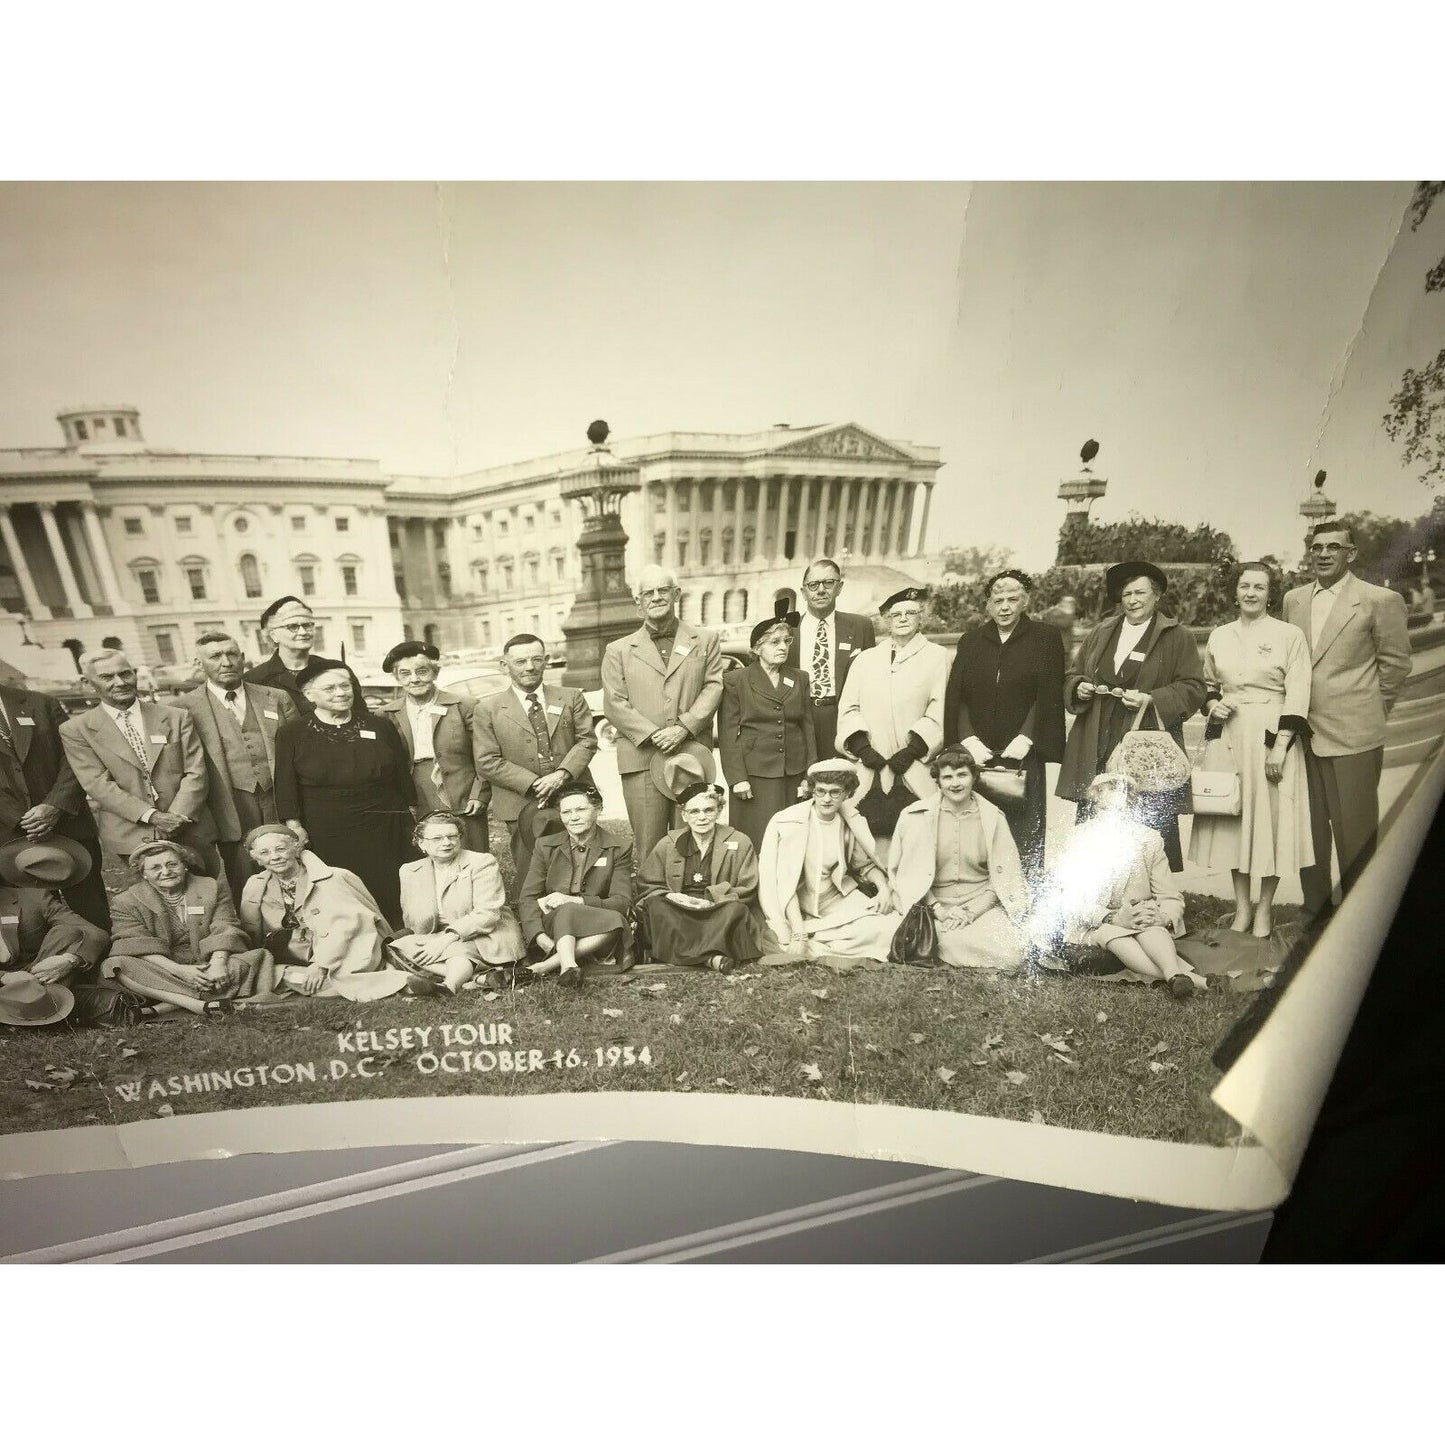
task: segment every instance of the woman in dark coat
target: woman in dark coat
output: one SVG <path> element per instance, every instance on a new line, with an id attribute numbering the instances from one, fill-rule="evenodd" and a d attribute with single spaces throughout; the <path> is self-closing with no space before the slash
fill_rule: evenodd
<path id="1" fill-rule="evenodd" d="M 1066 660 L 1063 638 L 1057 628 L 1027 616 L 1032 581 L 1022 572 L 1011 568 L 990 578 L 983 591 L 988 620 L 960 637 L 945 696 L 944 742 L 962 744 L 980 766 L 995 760 L 1021 766 L 1026 787 L 1022 804 L 1001 805 L 1027 877 L 1036 876 L 1044 863 L 1047 797 L 1045 763 L 1062 761 L 1064 747 L 1063 691 Z"/>
<path id="2" fill-rule="evenodd" d="M 304 693 L 313 711 L 277 730 L 275 748 L 275 797 L 279 817 L 305 830 L 311 850 L 328 864 L 358 875 L 394 929 L 400 922 L 399 868 L 419 856 L 411 841 L 415 796 L 410 760 L 397 730 L 388 719 L 353 710 L 355 694 L 349 673 L 338 665 L 307 680 Z"/>
<path id="3" fill-rule="evenodd" d="M 779 602 L 775 616 L 757 624 L 749 635 L 754 661 L 725 675 L 718 716 L 719 752 L 723 771 L 731 788 L 730 822 L 747 836 L 756 855 L 769 819 L 783 808 L 796 803 L 809 766 L 818 758 L 808 674 L 784 664 L 802 616 Z"/>
<path id="4" fill-rule="evenodd" d="M 684 791 L 677 800 L 685 825 L 662 838 L 639 869 L 640 911 L 646 920 L 649 953 L 658 961 L 677 965 L 704 967 L 720 973 L 729 973 L 736 964 L 756 960 L 763 952 L 755 908 L 758 895 L 758 862 L 751 842 L 739 829 L 718 823 L 723 801 L 723 789 L 699 781 Z"/>
<path id="5" fill-rule="evenodd" d="M 1147 562 L 1125 562 L 1110 568 L 1105 576 L 1109 598 L 1120 603 L 1120 614 L 1102 620 L 1086 637 L 1065 677 L 1064 705 L 1076 717 L 1067 740 L 1056 794 L 1078 803 L 1077 821 L 1093 816 L 1086 791 L 1132 723 L 1141 703 L 1148 704 L 1139 727 L 1166 730 L 1182 750 L 1182 726 L 1205 702 L 1206 684 L 1198 649 L 1189 630 L 1158 610 L 1158 601 L 1168 587 L 1163 571 Z M 1161 833 L 1171 871 L 1183 871 L 1177 815 L 1193 810 L 1188 784 L 1171 795 L 1158 795 L 1138 812 L 1140 820 Z"/>

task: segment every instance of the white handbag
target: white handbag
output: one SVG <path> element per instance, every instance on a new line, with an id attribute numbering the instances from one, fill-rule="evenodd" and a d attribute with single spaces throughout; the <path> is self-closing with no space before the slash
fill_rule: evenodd
<path id="1" fill-rule="evenodd" d="M 1193 813 L 1197 816 L 1239 816 L 1242 811 L 1242 785 L 1238 771 L 1210 770 L 1197 766 L 1203 760 L 1206 744 L 1201 740 L 1191 773 L 1190 784 L 1193 802 Z"/>

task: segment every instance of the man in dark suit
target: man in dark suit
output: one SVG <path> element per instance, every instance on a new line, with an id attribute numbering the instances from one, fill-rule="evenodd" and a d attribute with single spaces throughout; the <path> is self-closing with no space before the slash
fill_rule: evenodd
<path id="1" fill-rule="evenodd" d="M 109 928 L 100 929 L 70 909 L 60 891 L 80 873 L 94 873 L 88 853 L 78 841 L 57 835 L 48 841 L 33 842 L 24 838 L 0 845 L 0 974 L 22 970 L 44 984 L 66 984 L 88 981 L 109 943 Z"/>
<path id="2" fill-rule="evenodd" d="M 519 818 L 529 798 L 543 807 L 564 784 L 577 781 L 591 783 L 589 767 L 598 747 L 592 714 L 581 690 L 542 683 L 548 654 L 542 639 L 530 634 L 519 634 L 506 641 L 502 659 L 512 683 L 505 691 L 477 700 L 471 721 L 476 773 L 492 786 L 491 814 L 507 823 L 515 867 L 514 898 L 525 878 L 530 860 L 519 832 Z"/>
<path id="3" fill-rule="evenodd" d="M 271 603 L 260 616 L 260 625 L 276 649 L 270 658 L 248 670 L 244 675 L 246 681 L 287 692 L 300 712 L 313 711 L 301 690 L 311 678 L 331 668 L 346 667 L 354 689 L 354 710 L 364 713 L 368 711 L 358 678 L 343 662 L 314 654 L 311 649 L 315 633 L 315 619 L 311 608 L 299 598 L 287 595 Z"/>
<path id="4" fill-rule="evenodd" d="M 802 585 L 806 607 L 785 665 L 800 669 L 808 675 L 818 759 L 825 760 L 838 756 L 836 732 L 839 696 L 854 658 L 875 645 L 875 632 L 871 618 L 836 610 L 844 580 L 840 565 L 831 558 L 821 558 L 811 562 L 805 570 Z"/>
<path id="5" fill-rule="evenodd" d="M 1047 799 L 1045 763 L 1062 760 L 1065 739 L 1063 693 L 1066 658 L 1060 630 L 1027 616 L 1032 581 L 1022 571 L 1007 569 L 990 578 L 983 589 L 987 620 L 960 637 L 945 694 L 944 742 L 960 742 L 980 765 L 999 760 L 1021 767 L 1025 786 L 1023 801 L 1003 808 L 1026 872 L 1035 877 L 1043 865 Z"/>
<path id="6" fill-rule="evenodd" d="M 241 842 L 252 827 L 278 820 L 274 799 L 275 736 L 278 729 L 300 715 L 288 692 L 244 680 L 244 655 L 237 640 L 222 631 L 205 632 L 197 641 L 197 661 L 206 681 L 175 700 L 191 717 L 205 753 L 209 782 L 208 801 L 233 898 L 239 900 L 245 880 L 257 869 Z"/>
<path id="7" fill-rule="evenodd" d="M 53 698 L 21 688 L 0 685 L 0 843 L 18 839 L 40 842 L 55 834 L 76 840 L 92 858 L 92 866 L 82 882 L 63 890 L 67 903 L 87 920 L 108 932 L 110 917 L 101 870 L 101 853 L 94 819 L 62 745 L 59 730 L 67 715 Z"/>

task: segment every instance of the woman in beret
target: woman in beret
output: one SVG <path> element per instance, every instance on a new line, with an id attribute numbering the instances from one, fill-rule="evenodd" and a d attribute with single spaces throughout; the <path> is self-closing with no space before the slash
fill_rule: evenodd
<path id="1" fill-rule="evenodd" d="M 1204 668 L 1207 687 L 1204 769 L 1237 772 L 1241 781 L 1241 813 L 1235 816 L 1203 815 L 1194 817 L 1189 860 L 1211 870 L 1231 869 L 1236 907 L 1231 929 L 1267 939 L 1273 930 L 1272 907 L 1280 876 L 1294 874 L 1314 861 L 1308 792 L 1301 747 L 1292 746 L 1297 738 L 1307 737 L 1312 667 L 1309 643 L 1301 629 L 1267 613 L 1276 578 L 1266 563 L 1252 562 L 1241 566 L 1236 581 L 1237 620 L 1214 628 L 1206 645 Z M 1257 906 L 1250 899 L 1256 881 L 1260 892 Z"/>
<path id="2" fill-rule="evenodd" d="M 410 840 L 415 793 L 410 759 L 390 719 L 354 710 L 356 695 L 348 671 L 338 666 L 317 673 L 304 684 L 310 710 L 297 721 L 281 726 L 275 739 L 275 796 L 278 815 L 309 841 L 309 847 L 327 863 L 358 876 L 389 921 L 401 918 L 398 875 L 401 865 L 417 856 Z"/>
<path id="3" fill-rule="evenodd" d="M 563 785 L 553 798 L 564 832 L 541 835 L 537 840 L 518 904 L 526 943 L 543 955 L 525 971 L 533 976 L 556 972 L 559 986 L 576 989 L 582 987 L 581 962 L 598 963 L 610 957 L 623 966 L 630 960 L 631 944 L 628 915 L 633 900 L 632 845 L 614 838 L 598 825 L 602 796 L 592 785 L 578 782 Z M 508 980 L 487 976 L 494 985 Z"/>
<path id="4" fill-rule="evenodd" d="M 1106 572 L 1107 595 L 1121 610 L 1102 621 L 1087 635 L 1064 679 L 1064 703 L 1075 720 L 1067 738 L 1056 794 L 1077 803 L 1076 819 L 1081 822 L 1092 814 L 1087 789 L 1131 726 L 1141 704 L 1145 708 L 1140 727 L 1166 730 L 1182 750 L 1182 724 L 1201 707 L 1207 690 L 1198 651 L 1189 629 L 1157 609 L 1167 587 L 1167 576 L 1150 562 L 1119 563 Z M 1160 833 L 1171 871 L 1179 872 L 1183 865 L 1177 814 L 1191 810 L 1188 784 L 1171 794 L 1151 795 L 1140 819 Z"/>
<path id="5" fill-rule="evenodd" d="M 226 887 L 206 874 L 201 858 L 187 845 L 159 838 L 141 845 L 127 859 L 138 881 L 111 900 L 112 932 L 109 956 L 102 965 L 103 974 L 155 1005 L 154 1014 L 183 1011 L 201 1015 L 219 1013 L 232 999 L 264 1000 L 275 996 L 276 972 L 270 952 L 252 945 Z"/>
<path id="6" fill-rule="evenodd" d="M 473 701 L 437 687 L 440 654 L 434 646 L 418 641 L 404 641 L 391 649 L 382 662 L 383 671 L 395 677 L 402 696 L 375 710 L 393 721 L 409 755 L 418 815 L 444 811 L 461 816 L 466 850 L 480 854 L 490 853 L 487 813 L 491 785 L 476 773 L 472 735 Z"/>
<path id="7" fill-rule="evenodd" d="M 685 826 L 661 839 L 639 870 L 639 912 L 645 920 L 650 954 L 659 962 L 708 968 L 723 974 L 762 955 L 760 933 L 753 910 L 758 894 L 758 866 L 752 843 L 740 829 L 719 823 L 724 794 L 720 786 L 697 782 L 679 794 L 678 804 Z"/>
<path id="8" fill-rule="evenodd" d="M 749 638 L 754 661 L 725 675 L 718 717 L 719 751 L 723 771 L 731 790 L 729 821 L 747 836 L 756 854 L 769 817 L 797 801 L 809 766 L 816 760 L 817 748 L 807 674 L 784 665 L 801 617 L 780 600 L 773 617 L 755 624 Z"/>
<path id="9" fill-rule="evenodd" d="M 248 832 L 243 845 L 260 870 L 245 883 L 239 910 L 241 921 L 254 944 L 265 948 L 276 962 L 279 989 L 300 995 L 366 1001 L 390 996 L 411 987 L 415 993 L 431 993 L 430 985 L 413 986 L 411 973 L 385 965 L 384 945 L 392 930 L 371 894 L 357 874 L 328 863 L 306 848 L 286 825 L 262 824 Z"/>

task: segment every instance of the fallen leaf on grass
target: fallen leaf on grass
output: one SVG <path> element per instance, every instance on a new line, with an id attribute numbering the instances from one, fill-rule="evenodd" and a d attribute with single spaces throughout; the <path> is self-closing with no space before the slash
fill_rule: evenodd
<path id="1" fill-rule="evenodd" d="M 1069 1053 L 1071 1046 L 1065 1039 L 1046 1033 L 1037 1036 L 1044 1045 L 1057 1053 Z"/>
<path id="2" fill-rule="evenodd" d="M 602 1008 L 601 1015 L 606 1018 L 620 1018 L 624 1015 L 621 1010 L 609 1008 Z M 674 1015 L 673 1022 L 679 1022 L 678 1016 Z"/>
<path id="3" fill-rule="evenodd" d="M 500 996 L 498 992 L 494 991 L 487 991 L 482 994 L 483 1000 L 487 1002 L 494 1002 L 498 1000 Z"/>
<path id="4" fill-rule="evenodd" d="M 640 992 L 655 995 L 661 994 L 667 992 L 667 987 L 663 982 L 650 985 L 645 985 L 641 987 Z"/>
<path id="5" fill-rule="evenodd" d="M 1041 1125 L 1045 1123 L 1043 1114 L 1040 1111 L 1036 1110 L 1030 1114 L 1030 1123 Z"/>
<path id="6" fill-rule="evenodd" d="M 805 1063 L 799 1066 L 799 1072 L 811 1082 L 820 1082 L 822 1078 L 821 1068 L 813 1063 Z"/>
<path id="7" fill-rule="evenodd" d="M 730 1089 L 734 1087 L 726 1078 L 719 1077 L 714 1080 L 714 1085 L 718 1087 L 724 1087 Z"/>
<path id="8" fill-rule="evenodd" d="M 681 1014 L 677 1013 L 671 1014 L 669 1020 L 672 1025 L 681 1025 L 683 1021 Z"/>
<path id="9" fill-rule="evenodd" d="M 137 1057 L 141 1053 L 139 1049 L 132 1047 L 123 1047 L 120 1052 L 120 1058 L 127 1058 Z"/>
<path id="10" fill-rule="evenodd" d="M 1225 976 L 1231 979 L 1236 979 L 1242 977 L 1243 973 L 1243 970 L 1237 969 L 1226 970 L 1226 974 Z"/>
<path id="11" fill-rule="evenodd" d="M 810 991 L 814 997 L 820 1000 L 827 1000 L 829 996 L 829 991 L 826 988 L 822 989 L 814 989 Z"/>
<path id="12" fill-rule="evenodd" d="M 1107 1023 L 1109 1016 L 1105 1011 L 1098 1011 L 1095 1016 L 1095 1022 L 1099 1024 Z"/>
<path id="13" fill-rule="evenodd" d="M 175 1112 L 173 1106 L 167 1104 L 163 1104 L 157 1108 L 156 1112 L 159 1117 L 173 1117 Z"/>
<path id="14" fill-rule="evenodd" d="M 760 1046 L 756 1045 L 749 1045 L 744 1047 L 743 1052 L 746 1057 L 754 1057 L 758 1055 L 760 1051 Z"/>
<path id="15" fill-rule="evenodd" d="M 1161 1062 L 1157 1060 L 1151 1060 L 1148 1066 L 1151 1071 L 1156 1074 L 1171 1070 L 1176 1070 L 1178 1066 L 1175 1062 Z"/>
<path id="16" fill-rule="evenodd" d="M 910 1041 L 916 1045 L 922 1043 L 925 1039 L 925 1035 L 921 1033 L 912 1033 L 910 1036 Z"/>
<path id="17" fill-rule="evenodd" d="M 1079 1061 L 1071 1055 L 1056 1052 L 1052 1052 L 1047 1056 L 1057 1064 L 1070 1068 L 1076 1069 L 1080 1067 Z"/>
<path id="18" fill-rule="evenodd" d="M 51 1083 L 34 1080 L 27 1078 L 24 1081 L 26 1086 L 33 1090 L 42 1091 L 54 1091 L 56 1086 Z"/>
<path id="19" fill-rule="evenodd" d="M 955 1077 L 956 1071 L 940 1065 L 936 1070 L 937 1075 L 943 1083 L 947 1084 Z"/>
<path id="20" fill-rule="evenodd" d="M 810 1012 L 804 1007 L 800 1007 L 799 1014 L 802 1022 L 807 1025 L 817 1021 L 821 1016 Z"/>
<path id="21" fill-rule="evenodd" d="M 680 1083 L 687 1079 L 689 1071 L 684 1070 L 682 1073 L 675 1077 L 675 1082 Z"/>
<path id="22" fill-rule="evenodd" d="M 1168 1051 L 1168 1044 L 1163 1041 L 1159 1041 L 1150 1051 L 1150 1055 L 1157 1055 Z"/>
<path id="23" fill-rule="evenodd" d="M 982 1046 L 985 1050 L 996 1048 L 1003 1044 L 1003 1034 L 990 1034 L 984 1040 Z"/>
<path id="24" fill-rule="evenodd" d="M 939 993 L 943 991 L 943 985 L 939 985 L 929 986 L 924 988 L 923 992 L 932 994 L 933 993 Z"/>
<path id="25" fill-rule="evenodd" d="M 56 1084 L 65 1088 L 79 1076 L 79 1072 L 76 1068 L 62 1067 L 46 1064 L 44 1071 L 47 1077 Z"/>
<path id="26" fill-rule="evenodd" d="M 1028 1075 L 1022 1071 L 1014 1070 L 1010 1070 L 1004 1076 L 1008 1083 L 1015 1085 L 1021 1085 L 1027 1081 Z"/>

